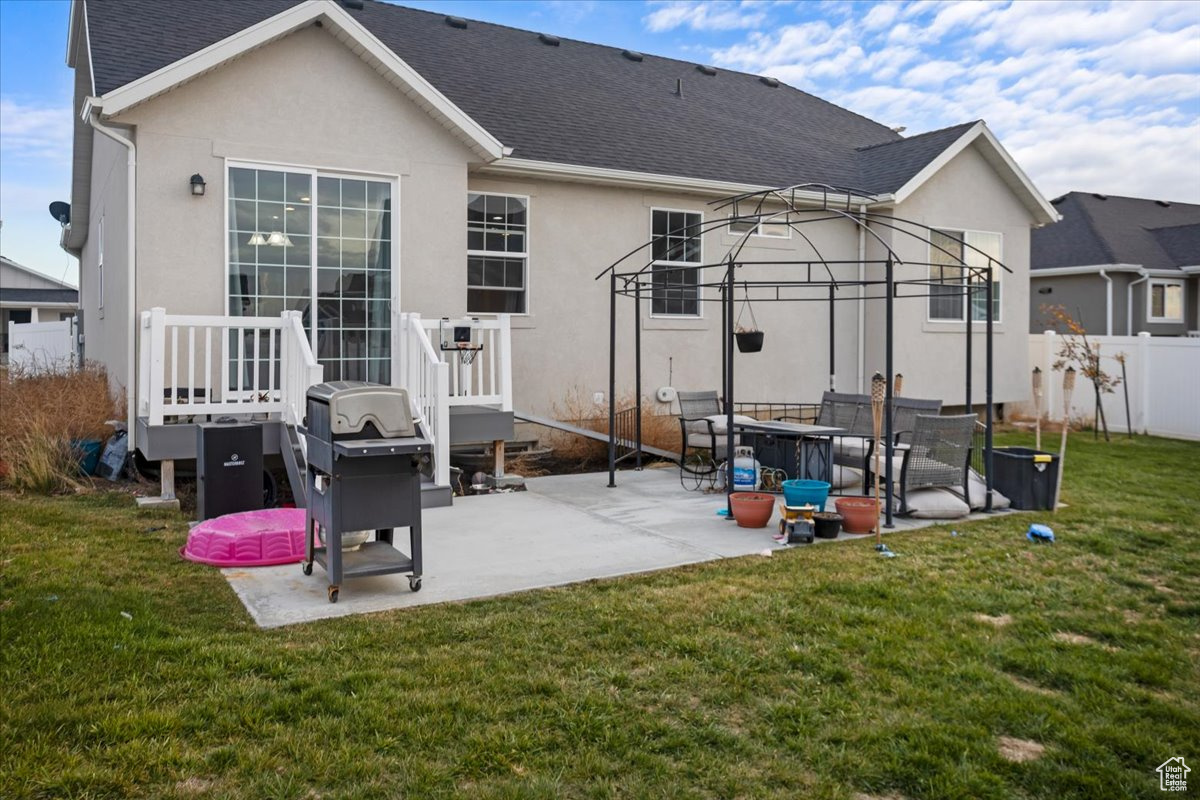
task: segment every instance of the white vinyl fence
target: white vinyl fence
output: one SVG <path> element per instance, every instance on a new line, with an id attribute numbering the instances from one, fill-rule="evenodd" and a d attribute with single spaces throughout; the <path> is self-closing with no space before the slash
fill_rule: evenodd
<path id="1" fill-rule="evenodd" d="M 1113 393 L 1100 396 L 1111 433 L 1125 433 L 1130 420 L 1135 432 L 1187 439 L 1200 439 L 1200 338 L 1156 337 L 1143 333 L 1136 336 L 1088 336 L 1089 342 L 1099 346 L 1102 370 L 1114 377 L 1121 377 L 1121 365 L 1116 356 L 1125 355 L 1125 383 L 1116 387 Z M 1063 337 L 1051 331 L 1030 336 L 1030 365 L 1040 367 L 1044 373 L 1042 412 L 1047 419 L 1061 420 L 1063 416 L 1062 372 L 1051 372 L 1051 365 L 1058 360 Z M 1070 415 L 1072 419 L 1090 422 L 1096 416 L 1093 385 L 1080 374 L 1072 396 Z M 1033 403 L 1017 404 L 1017 413 L 1033 415 Z M 1129 397 L 1129 417 L 1125 411 L 1125 391 Z"/>
<path id="2" fill-rule="evenodd" d="M 77 363 L 77 341 L 76 316 L 66 320 L 50 322 L 26 323 L 9 322 L 9 365 L 16 371 L 31 373 L 66 371 L 74 368 Z"/>

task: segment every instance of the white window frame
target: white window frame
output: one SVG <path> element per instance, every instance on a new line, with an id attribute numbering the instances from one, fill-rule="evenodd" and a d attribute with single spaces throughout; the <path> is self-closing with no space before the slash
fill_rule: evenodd
<path id="1" fill-rule="evenodd" d="M 932 297 L 926 297 L 926 323 L 951 325 L 962 324 L 968 319 L 974 324 L 987 325 L 987 319 L 971 320 L 971 295 L 963 293 L 963 317 L 957 319 L 935 318 L 930 314 Z M 966 238 L 973 234 L 984 234 L 998 237 L 1000 245 L 1000 254 L 997 261 L 1002 263 L 1005 249 L 1004 236 L 1003 232 L 949 226 L 931 225 L 932 230 L 947 233 L 958 233 L 963 235 L 964 245 L 970 245 Z M 993 325 L 1000 325 L 1003 321 L 1003 288 L 1002 277 L 1003 269 L 998 265 L 993 268 L 993 283 L 997 284 L 992 296 L 997 312 Z M 931 240 L 928 244 L 928 263 L 933 261 L 933 245 Z M 928 265 L 925 272 L 928 279 Z M 981 294 L 986 290 L 981 286 Z M 967 253 L 964 248 L 964 258 Z"/>
<path id="2" fill-rule="evenodd" d="M 649 295 L 647 299 L 650 310 L 649 317 L 653 319 L 675 320 L 704 319 L 703 287 L 699 286 L 702 281 L 702 274 L 697 268 L 697 295 L 696 299 L 697 313 L 693 314 L 654 313 L 653 272 L 655 267 L 661 265 L 672 267 L 694 267 L 698 268 L 704 264 L 704 236 L 702 232 L 699 237 L 700 253 L 697 262 L 684 262 L 652 260 L 651 269 L 651 283 Z M 703 231 L 705 222 L 703 210 L 657 206 L 651 206 L 649 210 L 648 222 L 650 231 L 650 241 L 654 239 L 653 227 L 654 213 L 658 211 L 673 213 L 697 214 L 700 219 L 699 228 Z"/>
<path id="3" fill-rule="evenodd" d="M 400 308 L 400 176 L 396 174 L 364 172 L 360 170 L 326 167 L 280 162 L 253 161 L 224 158 L 223 231 L 224 268 L 220 273 L 222 282 L 220 294 L 224 299 L 224 314 L 229 315 L 229 272 L 230 268 L 229 233 L 230 170 L 234 168 L 302 173 L 310 175 L 312 190 L 310 206 L 310 298 L 314 299 L 318 280 L 317 249 L 317 177 L 388 182 L 392 189 L 391 228 L 391 263 L 390 310 L 393 318 L 390 322 L 391 374 L 393 385 L 398 379 L 398 331 L 394 316 Z M 317 332 L 316 305 L 314 301 L 311 317 L 310 346 L 315 353 L 317 349 Z"/>
<path id="4" fill-rule="evenodd" d="M 781 241 L 790 240 L 792 236 L 791 225 L 774 222 L 764 225 L 763 220 L 756 220 L 754 229 L 749 232 L 751 237 L 758 237 Z M 736 231 L 733 226 L 740 223 L 744 224 L 745 220 L 734 216 L 730 214 L 730 223 L 727 227 L 727 232 L 732 235 L 738 237 L 742 236 L 746 231 Z"/>
<path id="5" fill-rule="evenodd" d="M 105 316 L 105 292 L 104 269 L 104 229 L 105 215 L 101 214 L 98 224 L 97 237 L 97 286 L 98 308 L 98 318 L 103 319 Z"/>
<path id="6" fill-rule="evenodd" d="M 1169 278 L 1152 278 L 1147 282 L 1146 299 L 1146 322 L 1161 323 L 1182 323 L 1186 316 L 1186 286 L 1184 280 Z M 1164 312 L 1166 312 L 1167 305 L 1166 296 L 1166 287 L 1174 286 L 1179 287 L 1180 295 L 1180 312 L 1178 317 L 1162 316 L 1153 316 L 1153 290 L 1154 286 L 1164 286 Z"/>
<path id="7" fill-rule="evenodd" d="M 519 253 L 467 249 L 467 259 L 473 256 L 488 258 L 520 258 L 524 261 L 523 276 L 523 290 L 525 297 L 525 312 L 510 313 L 510 317 L 528 317 L 532 315 L 532 295 L 530 281 L 531 276 L 530 263 L 532 222 L 531 196 L 524 194 L 468 189 L 467 196 L 467 206 L 471 195 L 504 197 L 519 199 L 525 202 L 526 215 L 525 232 L 525 247 L 523 252 Z M 498 316 L 492 312 L 472 312 L 468 307 L 468 314 L 475 316 Z M 474 287 L 478 289 L 495 289 L 498 287 Z M 472 288 L 468 282 L 467 289 Z M 469 229 L 469 221 L 466 227 Z"/>

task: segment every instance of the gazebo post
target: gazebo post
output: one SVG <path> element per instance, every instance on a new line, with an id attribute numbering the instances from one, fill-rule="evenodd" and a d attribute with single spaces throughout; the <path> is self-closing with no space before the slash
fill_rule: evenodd
<path id="1" fill-rule="evenodd" d="M 986 328 L 985 359 L 986 363 L 985 394 L 986 405 L 985 414 L 985 446 L 984 459 L 986 492 L 984 510 L 990 512 L 992 508 L 993 496 L 993 364 L 993 303 L 994 299 L 993 276 L 993 269 L 989 260 L 986 276 L 987 281 L 985 289 L 986 312 Z"/>
<path id="2" fill-rule="evenodd" d="M 836 391 L 835 366 L 835 309 L 836 305 L 835 298 L 836 289 L 832 281 L 829 287 L 829 391 Z"/>
<path id="3" fill-rule="evenodd" d="M 965 304 L 965 338 L 965 413 L 972 414 L 972 385 L 973 359 L 972 355 L 973 345 L 973 328 L 971 303 L 973 298 L 973 293 L 969 276 L 966 281 Z M 964 266 L 964 271 L 968 268 Z"/>
<path id="4" fill-rule="evenodd" d="M 885 466 L 886 492 L 885 527 L 893 528 L 893 457 L 894 453 L 893 408 L 893 379 L 894 373 L 893 352 L 894 302 L 894 261 L 889 253 L 886 263 L 886 327 L 885 350 L 886 388 L 884 411 L 885 415 L 884 423 L 886 434 L 886 462 Z"/>
<path id="5" fill-rule="evenodd" d="M 732 509 L 731 496 L 734 490 L 734 438 L 733 425 L 734 403 L 734 320 L 733 309 L 734 285 L 734 263 L 732 255 L 728 263 L 726 279 L 724 305 L 726 309 L 726 324 L 724 333 L 727 361 L 725 395 L 726 409 L 726 462 L 725 473 L 727 508 L 726 520 L 734 520 Z"/>
<path id="6" fill-rule="evenodd" d="M 609 435 L 608 452 L 609 488 L 615 488 L 615 463 L 616 452 L 615 409 L 614 400 L 616 363 L 615 365 L 616 333 L 617 275 L 615 268 L 610 277 L 610 320 L 609 343 L 609 376 L 608 419 Z"/>
<path id="7" fill-rule="evenodd" d="M 639 279 L 635 284 L 635 404 L 636 412 L 635 426 L 636 448 L 636 469 L 642 470 L 642 350 L 641 335 L 642 331 L 641 320 L 641 282 Z"/>

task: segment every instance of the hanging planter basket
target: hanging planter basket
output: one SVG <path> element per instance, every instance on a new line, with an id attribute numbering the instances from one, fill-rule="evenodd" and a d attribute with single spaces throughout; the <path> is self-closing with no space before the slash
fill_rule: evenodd
<path id="1" fill-rule="evenodd" d="M 744 285 L 743 290 L 745 294 L 742 307 L 735 323 L 735 334 L 736 344 L 739 352 L 746 353 L 760 352 L 763 346 L 764 338 L 764 332 L 759 330 L 749 298 L 748 287 Z M 751 325 L 744 328 L 741 324 L 741 316 L 748 310 L 750 314 Z"/>
<path id="2" fill-rule="evenodd" d="M 764 341 L 764 331 L 753 330 L 749 331 L 735 332 L 736 344 L 739 352 L 746 353 L 761 352 Z"/>

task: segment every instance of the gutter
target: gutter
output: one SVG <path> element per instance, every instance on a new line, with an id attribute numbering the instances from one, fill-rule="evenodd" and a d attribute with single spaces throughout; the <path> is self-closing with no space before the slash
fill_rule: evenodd
<path id="1" fill-rule="evenodd" d="M 1133 328 L 1133 287 L 1140 283 L 1144 283 L 1150 279 L 1150 272 L 1144 268 L 1139 268 L 1138 272 L 1142 277 L 1129 283 L 1127 287 L 1127 328 L 1126 335 L 1131 336 L 1135 335 Z"/>
<path id="2" fill-rule="evenodd" d="M 1112 336 L 1113 308 L 1113 282 L 1111 278 L 1103 268 L 1099 270 L 1099 276 L 1106 281 L 1106 336 Z"/>
<path id="3" fill-rule="evenodd" d="M 128 264 L 127 295 L 127 319 L 128 327 L 127 372 L 125 389 L 127 410 L 127 434 L 130 454 L 135 448 L 137 402 L 134 388 L 137 384 L 136 367 L 137 334 L 136 289 L 136 146 L 133 141 L 114 129 L 103 125 L 99 120 L 99 112 L 94 103 L 94 98 L 89 98 L 84 107 L 87 122 L 99 133 L 127 149 L 127 260 Z"/>

